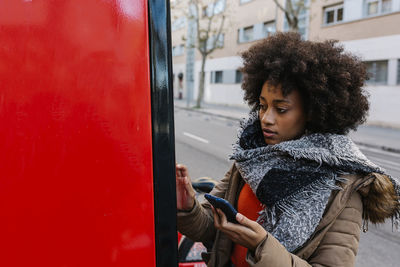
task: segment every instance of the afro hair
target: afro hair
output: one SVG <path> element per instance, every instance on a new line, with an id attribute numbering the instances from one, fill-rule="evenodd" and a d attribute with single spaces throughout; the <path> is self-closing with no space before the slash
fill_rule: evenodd
<path id="1" fill-rule="evenodd" d="M 283 95 L 288 95 L 294 90 L 298 90 L 302 97 L 307 119 L 306 130 L 310 133 L 324 133 L 345 134 L 356 128 L 365 121 L 369 107 L 367 95 L 363 88 L 365 81 L 368 77 L 365 65 L 358 57 L 344 51 L 343 47 L 336 41 L 315 42 L 302 40 L 298 33 L 289 32 L 287 33 L 278 33 L 260 41 L 255 44 L 242 54 L 243 66 L 240 70 L 243 74 L 242 88 L 244 92 L 244 100 L 254 109 L 258 108 L 259 98 L 263 84 L 267 81 L 273 85 L 281 85 Z"/>

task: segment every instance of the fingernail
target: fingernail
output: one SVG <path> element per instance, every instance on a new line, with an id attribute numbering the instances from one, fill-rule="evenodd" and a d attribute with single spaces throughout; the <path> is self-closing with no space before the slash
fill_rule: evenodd
<path id="1" fill-rule="evenodd" d="M 188 182 L 188 177 L 186 175 L 184 178 L 184 183 L 187 184 L 188 184 L 189 180 Z"/>
<path id="2" fill-rule="evenodd" d="M 236 218 L 239 222 L 240 221 L 243 219 L 243 215 L 239 213 L 237 213 Z"/>

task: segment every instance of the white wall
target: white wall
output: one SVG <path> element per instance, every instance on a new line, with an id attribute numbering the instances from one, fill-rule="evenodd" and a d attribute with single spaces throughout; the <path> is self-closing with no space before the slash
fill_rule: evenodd
<path id="1" fill-rule="evenodd" d="M 241 106 L 246 106 L 246 105 L 243 100 L 243 89 L 242 91 L 239 84 L 213 84 L 213 85 L 206 88 L 205 99 L 205 101 L 209 103 L 222 104 L 227 105 L 225 104 Z"/>
<path id="2" fill-rule="evenodd" d="M 344 10 L 343 19 L 345 21 L 349 21 L 354 20 L 361 19 L 363 14 L 363 4 L 364 0 L 345 0 L 343 6 L 344 7 L 343 10 Z"/>
<path id="3" fill-rule="evenodd" d="M 210 59 L 207 61 L 205 69 L 207 74 L 206 76 L 205 91 L 205 96 L 204 101 L 211 103 L 226 104 L 233 105 L 245 105 L 243 101 L 243 94 L 241 89 L 240 84 L 210 84 L 210 71 L 229 70 L 236 70 L 242 65 L 242 61 L 240 57 L 236 56 L 237 57 L 230 57 L 214 59 Z M 197 66 L 200 71 L 200 62 Z M 197 83 L 195 83 L 196 89 L 197 92 Z"/>
<path id="4" fill-rule="evenodd" d="M 370 38 L 366 39 L 343 42 L 346 50 L 350 51 L 358 55 L 364 60 L 368 61 L 383 60 L 388 60 L 388 86 L 397 86 L 397 71 L 398 59 L 400 59 L 400 35 L 393 35 L 391 36 L 387 36 L 375 38 Z M 399 86 L 399 95 L 400 93 L 400 84 Z"/>
<path id="5" fill-rule="evenodd" d="M 370 110 L 368 122 L 372 124 L 378 124 L 400 128 L 400 85 L 397 84 L 397 77 L 398 59 L 400 59 L 400 35 L 391 35 L 393 36 L 388 36 L 343 42 L 345 49 L 358 55 L 364 60 L 388 60 L 388 85 L 375 86 L 371 85 L 366 88 L 370 94 Z"/>
<path id="6" fill-rule="evenodd" d="M 342 42 L 346 50 L 350 51 L 360 56 L 366 60 L 376 60 L 396 58 L 400 58 L 400 35 L 390 35 L 392 36 L 387 36 L 372 38 L 357 40 L 348 41 Z"/>
<path id="7" fill-rule="evenodd" d="M 388 62 L 388 85 L 392 86 L 396 86 L 397 84 L 397 77 L 398 59 L 396 58 L 390 58 Z M 399 91 L 400 89 L 400 84 L 399 86 Z"/>
<path id="8" fill-rule="evenodd" d="M 205 68 L 206 75 L 205 78 L 205 90 L 204 101 L 211 103 L 223 103 L 233 105 L 240 105 L 242 101 L 240 103 L 239 99 L 241 99 L 241 93 L 240 84 L 210 84 L 210 75 L 211 71 L 232 70 L 236 70 L 241 66 L 242 62 L 240 57 L 224 57 L 226 58 L 211 59 L 207 60 Z M 199 74 L 201 67 L 201 61 L 196 61 L 195 72 L 194 99 L 196 99 L 198 92 Z"/>
<path id="9" fill-rule="evenodd" d="M 389 126 L 393 127 L 400 128 L 400 90 L 400 86 L 375 86 L 373 87 L 366 87 L 367 90 L 370 94 L 370 110 L 368 119 L 368 123 L 378 125 Z"/>
<path id="10" fill-rule="evenodd" d="M 392 0 L 392 11 L 400 11 L 400 0 Z"/>
<path id="11" fill-rule="evenodd" d="M 205 84 L 204 101 L 210 103 L 219 103 L 233 105 L 244 105 L 243 100 L 242 92 L 240 84 L 210 84 L 210 75 L 211 71 L 235 70 L 239 68 L 242 64 L 241 58 L 237 56 L 238 57 L 228 57 L 224 58 L 212 59 L 207 60 L 205 68 Z M 187 94 L 185 78 L 186 77 L 185 70 L 185 64 L 173 64 L 173 72 L 175 73 L 174 90 L 174 97 L 178 97 L 178 81 L 177 76 L 179 72 L 184 73 L 184 89 L 183 93 L 185 98 Z M 195 68 L 194 75 L 195 79 L 193 96 L 193 100 L 197 99 L 199 80 L 199 74 L 201 67 L 201 62 L 197 61 L 195 64 Z"/>

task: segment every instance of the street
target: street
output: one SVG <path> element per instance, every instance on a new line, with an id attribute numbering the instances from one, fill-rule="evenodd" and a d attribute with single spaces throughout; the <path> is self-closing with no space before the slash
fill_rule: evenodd
<path id="1" fill-rule="evenodd" d="M 191 178 L 193 179 L 203 176 L 208 176 L 218 180 L 223 176 L 233 162 L 228 160 L 232 145 L 236 139 L 236 130 L 239 124 L 238 120 L 233 120 L 211 115 L 175 108 L 175 128 L 176 150 L 176 162 L 187 165 Z M 392 232 L 392 226 L 390 220 L 377 228 L 370 224 L 368 233 L 361 233 L 360 245 L 356 263 L 357 267 L 364 267 L 381 266 L 392 267 L 399 266 L 400 258 L 400 232 Z M 374 162 L 387 170 L 388 173 L 394 177 L 400 177 L 400 154 L 381 150 L 380 149 L 362 146 L 361 149 L 366 156 Z"/>

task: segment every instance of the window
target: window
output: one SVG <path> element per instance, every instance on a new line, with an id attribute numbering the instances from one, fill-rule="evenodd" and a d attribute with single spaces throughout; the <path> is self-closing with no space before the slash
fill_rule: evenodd
<path id="1" fill-rule="evenodd" d="M 367 15 L 373 15 L 378 13 L 378 9 L 379 1 L 368 1 L 367 4 Z"/>
<path id="2" fill-rule="evenodd" d="M 271 22 L 265 22 L 263 25 L 263 37 L 267 37 L 271 35 L 271 34 L 275 32 L 275 22 L 273 21 L 269 21 Z"/>
<path id="3" fill-rule="evenodd" d="M 254 27 L 252 26 L 248 27 L 247 27 L 243 29 L 243 41 L 249 41 L 253 40 Z"/>
<path id="4" fill-rule="evenodd" d="M 215 71 L 215 78 L 214 83 L 222 83 L 223 81 L 223 71 Z"/>
<path id="5" fill-rule="evenodd" d="M 392 0 L 365 0 L 365 15 L 368 16 L 379 15 L 379 14 L 391 12 L 392 6 Z"/>
<path id="6" fill-rule="evenodd" d="M 337 5 L 329 7 L 324 8 L 324 23 L 325 25 L 332 24 L 343 21 L 343 4 L 339 4 L 341 5 Z"/>
<path id="7" fill-rule="evenodd" d="M 367 84 L 387 84 L 388 70 L 388 63 L 387 59 L 382 61 L 373 61 L 365 62 L 367 67 L 367 70 L 370 75 L 370 79 L 367 82 Z"/>
<path id="8" fill-rule="evenodd" d="M 382 13 L 386 13 L 391 11 L 392 7 L 392 1 L 390 0 L 382 0 Z"/>
<path id="9" fill-rule="evenodd" d="M 203 7 L 202 14 L 203 17 L 209 17 L 213 14 L 214 15 L 216 15 L 223 12 L 225 9 L 225 0 L 219 0 L 214 3 L 212 3 L 208 5 L 205 7 Z"/>
<path id="10" fill-rule="evenodd" d="M 208 6 L 204 6 L 202 9 L 202 17 L 207 17 L 208 15 Z"/>
<path id="11" fill-rule="evenodd" d="M 397 69 L 397 84 L 400 84 L 400 59 L 398 60 Z"/>
<path id="12" fill-rule="evenodd" d="M 224 34 L 220 34 L 216 45 L 218 46 L 216 47 L 222 48 L 224 45 Z"/>
<path id="13" fill-rule="evenodd" d="M 210 82 L 213 83 L 223 83 L 223 71 L 211 71 L 211 73 L 210 78 L 211 78 Z"/>
<path id="14" fill-rule="evenodd" d="M 239 29 L 238 32 L 238 41 L 239 43 L 243 43 L 253 41 L 254 31 L 254 27 L 253 25 L 251 26 Z"/>
<path id="15" fill-rule="evenodd" d="M 184 46 L 182 43 L 181 45 L 175 46 L 172 47 L 172 55 L 175 56 L 180 56 L 184 54 Z"/>
<path id="16" fill-rule="evenodd" d="M 220 0 L 216 2 L 214 8 L 214 15 L 218 14 L 223 12 L 225 8 L 225 0 Z"/>
<path id="17" fill-rule="evenodd" d="M 276 31 L 275 26 L 275 21 L 267 21 L 269 22 L 265 22 L 256 24 L 246 27 L 242 28 L 238 30 L 238 43 L 243 43 L 250 42 L 261 39 L 267 37 Z"/>
<path id="18" fill-rule="evenodd" d="M 207 50 L 211 50 L 213 47 L 216 36 L 217 35 L 214 35 L 210 37 L 207 41 Z M 224 34 L 220 34 L 218 39 L 216 43 L 216 48 L 222 48 L 224 45 Z"/>
<path id="19" fill-rule="evenodd" d="M 240 0 L 240 4 L 242 4 L 247 3 L 253 1 L 251 0 Z"/>
<path id="20" fill-rule="evenodd" d="M 187 18 L 183 16 L 181 17 L 180 17 L 173 21 L 171 25 L 171 29 L 172 31 L 176 31 L 177 30 L 185 27 L 186 19 Z"/>
<path id="21" fill-rule="evenodd" d="M 235 78 L 235 83 L 241 83 L 243 79 L 243 75 L 241 71 L 237 70 L 236 69 Z"/>

